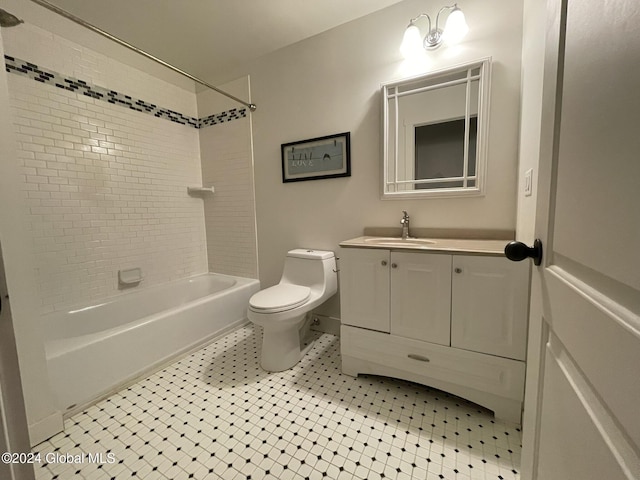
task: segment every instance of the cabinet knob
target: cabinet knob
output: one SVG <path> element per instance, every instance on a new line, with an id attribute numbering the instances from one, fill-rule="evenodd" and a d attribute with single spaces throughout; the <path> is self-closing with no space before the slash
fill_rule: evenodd
<path id="1" fill-rule="evenodd" d="M 394 269 L 398 267 L 399 266 L 395 263 L 392 263 L 391 265 L 392 269 L 393 267 Z"/>
<path id="2" fill-rule="evenodd" d="M 382 260 L 381 263 L 382 266 L 386 266 L 387 265 L 387 261 L 386 260 Z"/>
<path id="3" fill-rule="evenodd" d="M 457 267 L 454 269 L 455 273 L 459 274 L 462 273 L 462 268 Z"/>

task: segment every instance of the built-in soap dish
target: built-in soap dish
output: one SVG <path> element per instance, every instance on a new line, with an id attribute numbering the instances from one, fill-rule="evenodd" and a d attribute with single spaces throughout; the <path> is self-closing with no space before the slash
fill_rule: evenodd
<path id="1" fill-rule="evenodd" d="M 118 282 L 120 288 L 127 288 L 137 286 L 143 279 L 141 268 L 135 268 L 119 270 L 118 273 Z"/>
<path id="2" fill-rule="evenodd" d="M 197 196 L 205 194 L 211 194 L 215 191 L 213 186 L 211 187 L 187 187 L 187 191 L 189 195 L 193 195 Z"/>

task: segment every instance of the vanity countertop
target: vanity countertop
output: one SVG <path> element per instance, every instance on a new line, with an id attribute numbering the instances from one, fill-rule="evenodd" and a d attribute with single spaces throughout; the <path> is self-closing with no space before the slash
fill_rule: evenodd
<path id="1" fill-rule="evenodd" d="M 490 255 L 498 255 L 503 256 L 505 246 L 512 240 L 508 239 L 501 240 L 438 238 L 412 238 L 405 240 L 393 237 L 363 236 L 344 241 L 339 244 L 341 247 L 364 248 L 375 248 L 391 250 L 408 250 L 447 253 L 468 253 Z"/>

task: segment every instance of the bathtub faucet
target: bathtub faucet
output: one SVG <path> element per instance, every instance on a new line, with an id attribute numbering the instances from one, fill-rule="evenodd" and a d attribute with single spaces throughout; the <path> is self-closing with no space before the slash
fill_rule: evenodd
<path id="1" fill-rule="evenodd" d="M 403 210 L 403 217 L 400 222 L 402 226 L 402 231 L 401 238 L 404 240 L 410 238 L 409 230 L 410 222 L 410 218 L 407 212 Z"/>

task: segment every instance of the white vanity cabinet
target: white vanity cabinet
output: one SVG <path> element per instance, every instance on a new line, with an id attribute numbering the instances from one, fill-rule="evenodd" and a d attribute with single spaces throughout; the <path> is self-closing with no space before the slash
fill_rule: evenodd
<path id="1" fill-rule="evenodd" d="M 494 411 L 497 417 L 520 423 L 524 383 L 529 271 L 529 264 L 509 262 L 503 255 L 478 255 L 459 253 L 412 251 L 377 248 L 349 248 L 342 248 L 340 256 L 341 338 L 342 370 L 348 375 L 367 374 L 383 375 L 419 382 L 467 398 Z"/>
<path id="2" fill-rule="evenodd" d="M 441 298 L 450 297 L 451 287 L 451 257 L 447 255 L 428 255 L 377 249 L 347 249 L 340 258 L 341 266 L 341 299 L 342 323 L 354 326 L 446 345 L 450 345 L 450 302 L 442 302 Z"/>
<path id="3" fill-rule="evenodd" d="M 529 289 L 529 263 L 514 263 L 504 257 L 453 255 L 452 260 L 453 265 L 451 315 L 451 346 L 478 352 L 524 361 L 526 354 L 527 324 Z"/>
<path id="4" fill-rule="evenodd" d="M 451 338 L 450 320 L 451 306 L 450 302 L 441 299 L 451 297 L 451 255 L 426 255 L 418 253 L 391 251 L 390 275 L 391 279 L 390 324 L 390 333 L 396 335 L 448 346 Z"/>
<path id="5" fill-rule="evenodd" d="M 389 273 L 390 251 L 381 249 L 343 249 L 340 259 L 340 277 L 341 317 L 343 325 L 345 317 L 349 319 L 348 324 L 354 326 L 389 333 L 390 329 L 389 303 L 390 299 L 390 277 Z"/>

